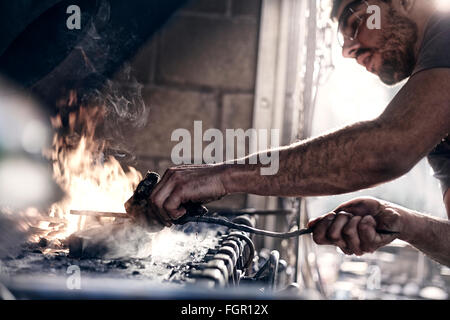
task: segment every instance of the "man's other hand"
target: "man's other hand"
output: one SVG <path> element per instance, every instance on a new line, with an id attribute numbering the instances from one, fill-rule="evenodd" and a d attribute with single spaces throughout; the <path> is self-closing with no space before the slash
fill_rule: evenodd
<path id="1" fill-rule="evenodd" d="M 354 254 L 359 256 L 365 253 L 371 253 L 381 247 L 386 245 L 396 239 L 402 231 L 402 210 L 398 207 L 390 203 L 373 198 L 367 198 L 357 198 L 342 204 L 332 212 L 324 215 L 309 222 L 308 227 L 314 227 L 313 240 L 320 245 L 337 245 L 344 253 L 349 255 Z M 377 233 L 376 229 L 397 232 L 396 234 L 385 234 Z"/>

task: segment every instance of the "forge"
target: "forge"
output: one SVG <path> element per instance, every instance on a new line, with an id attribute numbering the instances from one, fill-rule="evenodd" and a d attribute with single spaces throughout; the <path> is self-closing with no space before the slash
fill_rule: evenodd
<path id="1" fill-rule="evenodd" d="M 125 298 L 140 296 L 139 288 L 143 285 L 129 285 L 135 281 L 142 281 L 150 288 L 158 287 L 158 292 L 147 292 L 142 298 L 155 298 L 169 290 L 172 295 L 182 295 L 189 291 L 205 297 L 205 293 L 197 290 L 211 290 L 207 295 L 214 294 L 221 297 L 220 289 L 242 288 L 241 294 L 251 287 L 253 297 L 261 296 L 261 289 L 270 290 L 274 289 L 282 276 L 287 271 L 286 262 L 280 259 L 278 251 L 256 251 L 251 235 L 221 226 L 212 226 L 194 222 L 152 233 L 133 224 L 110 222 L 106 225 L 74 233 L 67 238 L 58 240 L 42 236 L 38 241 L 31 241 L 23 243 L 15 255 L 2 260 L 2 278 L 15 298 L 36 298 L 43 297 L 54 298 L 59 294 L 64 294 L 58 298 L 72 298 L 78 293 L 65 288 L 62 293 L 57 293 L 70 277 L 70 270 L 75 266 L 81 275 L 81 288 L 86 285 L 89 289 L 84 292 L 86 298 L 93 294 L 102 296 L 102 286 L 90 286 L 102 279 L 112 286 L 110 294 Z M 235 221 L 253 224 L 251 218 L 241 214 Z"/>

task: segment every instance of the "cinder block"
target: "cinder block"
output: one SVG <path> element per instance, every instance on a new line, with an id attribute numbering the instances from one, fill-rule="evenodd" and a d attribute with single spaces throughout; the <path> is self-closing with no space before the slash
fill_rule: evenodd
<path id="1" fill-rule="evenodd" d="M 253 111 L 253 101 L 254 99 L 252 94 L 225 94 L 222 99 L 221 129 L 226 137 L 226 129 L 243 129 L 244 131 L 252 127 Z M 232 156 L 228 151 L 224 154 L 227 159 L 240 157 L 243 155 L 238 153 L 238 144 L 245 143 L 245 155 L 250 154 L 250 142 L 247 138 L 243 141 L 237 138 L 232 140 L 227 138 L 225 144 L 233 147 L 234 152 Z"/>
<path id="2" fill-rule="evenodd" d="M 180 128 L 184 128 L 190 131 L 193 138 L 193 131 L 194 121 L 201 120 L 203 124 L 203 130 L 211 128 L 217 127 L 218 117 L 218 109 L 215 95 L 202 93 L 194 91 L 183 91 L 175 89 L 161 88 L 147 88 L 143 90 L 144 99 L 150 110 L 146 127 L 133 136 L 138 156 L 151 157 L 161 157 L 170 159 L 172 148 L 179 142 L 172 142 L 171 137 L 173 130 Z"/>
<path id="3" fill-rule="evenodd" d="M 242 15 L 251 16 L 257 18 L 259 17 L 261 5 L 261 0 L 233 0 L 232 5 L 232 15 Z"/>
<path id="4" fill-rule="evenodd" d="M 132 59 L 130 65 L 131 63 L 132 71 L 134 76 L 138 82 L 143 84 L 152 83 L 154 79 L 156 58 L 156 53 L 158 33 L 153 36 L 137 53 Z"/>
<path id="5" fill-rule="evenodd" d="M 169 159 L 164 159 L 162 160 L 156 161 L 156 164 L 155 171 L 159 173 L 161 176 L 162 177 L 167 169 L 175 166 L 171 160 Z"/>
<path id="6" fill-rule="evenodd" d="M 144 178 L 145 174 L 148 170 L 157 172 L 159 173 L 157 164 L 157 160 L 151 158 L 143 157 L 138 157 L 137 160 L 137 164 L 134 166 L 136 170 L 137 170 L 141 173 Z"/>
<path id="7" fill-rule="evenodd" d="M 182 10 L 182 11 L 187 12 L 213 13 L 216 14 L 225 14 L 227 9 L 228 3 L 228 2 L 232 0 L 190 0 Z"/>
<path id="8" fill-rule="evenodd" d="M 245 130 L 252 127 L 254 94 L 224 94 L 222 100 L 221 130 L 230 129 L 235 129 L 240 128 Z"/>
<path id="9" fill-rule="evenodd" d="M 170 159 L 153 158 L 141 156 L 138 158 L 137 165 L 134 167 L 144 176 L 147 171 L 153 171 L 159 173 L 162 177 L 165 172 L 168 168 L 173 167 L 174 165 Z"/>
<path id="10" fill-rule="evenodd" d="M 254 88 L 257 54 L 258 24 L 250 20 L 237 20 L 222 18 L 213 18 L 182 16 L 178 16 L 162 31 L 161 48 L 157 72 L 157 82 L 166 83 L 173 83 L 181 85 L 190 85 L 215 88 L 238 89 L 251 92 Z"/>

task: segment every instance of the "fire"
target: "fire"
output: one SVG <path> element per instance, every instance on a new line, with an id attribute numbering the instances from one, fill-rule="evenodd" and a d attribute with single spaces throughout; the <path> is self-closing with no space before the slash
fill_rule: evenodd
<path id="1" fill-rule="evenodd" d="M 61 201 L 52 205 L 50 212 L 50 217 L 66 220 L 65 228 L 53 236 L 59 239 L 65 238 L 74 232 L 87 227 L 86 217 L 71 215 L 69 210 L 86 210 L 110 212 L 125 212 L 124 204 L 131 196 L 138 183 L 142 180 L 142 176 L 135 168 L 131 167 L 125 172 L 118 161 L 112 156 L 105 159 L 103 151 L 105 147 L 105 141 L 98 142 L 94 137 L 96 126 L 103 119 L 104 109 L 99 107 L 93 108 L 80 107 L 78 111 L 69 114 L 69 132 L 64 134 L 56 133 L 53 139 L 52 149 L 48 155 L 53 162 L 53 171 L 54 179 L 66 193 L 66 197 Z M 62 128 L 62 117 L 58 116 L 52 119 L 52 125 L 58 129 Z"/>

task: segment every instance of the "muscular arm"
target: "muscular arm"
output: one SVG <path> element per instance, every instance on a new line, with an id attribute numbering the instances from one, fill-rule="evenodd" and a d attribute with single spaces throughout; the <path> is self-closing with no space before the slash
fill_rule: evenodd
<path id="1" fill-rule="evenodd" d="M 414 75 L 391 102 L 381 116 L 371 121 L 361 122 L 322 136 L 279 149 L 279 171 L 274 175 L 261 175 L 261 165 L 225 164 L 177 167 L 167 170 L 161 181 L 154 189 L 151 199 L 160 211 L 159 215 L 168 222 L 183 215 L 185 211 L 180 205 L 188 201 L 201 202 L 211 201 L 232 193 L 247 193 L 276 196 L 318 196 L 345 193 L 373 186 L 396 178 L 406 173 L 437 144 L 450 130 L 450 69 L 432 69 Z"/>
<path id="2" fill-rule="evenodd" d="M 405 214 L 404 221 L 404 231 L 399 238 L 407 242 L 433 259 L 440 263 L 450 267 L 450 221 L 426 215 L 421 214 L 411 210 Z"/>
<path id="3" fill-rule="evenodd" d="M 225 175 L 225 187 L 229 193 L 242 192 L 264 195 L 295 196 L 313 196 L 345 193 L 373 186 L 396 178 L 406 173 L 437 144 L 450 130 L 450 69 L 433 69 L 419 73 L 412 77 L 393 100 L 380 117 L 371 121 L 361 122 L 320 137 L 279 149 L 280 165 L 278 173 L 272 176 L 260 176 L 260 165 L 229 165 Z"/>

